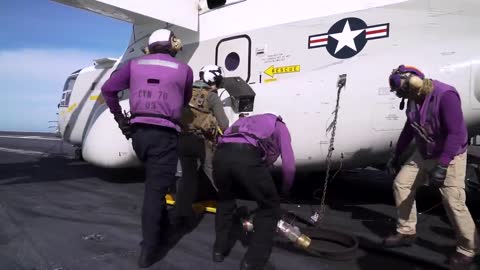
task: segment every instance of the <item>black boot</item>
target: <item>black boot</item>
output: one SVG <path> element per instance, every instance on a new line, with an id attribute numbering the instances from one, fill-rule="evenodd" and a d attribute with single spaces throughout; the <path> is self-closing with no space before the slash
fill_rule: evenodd
<path id="1" fill-rule="evenodd" d="M 412 245 L 415 241 L 416 239 L 416 235 L 408 235 L 397 233 L 395 234 L 390 236 L 384 239 L 383 242 L 384 247 L 393 247 L 408 246 Z"/>
<path id="2" fill-rule="evenodd" d="M 223 262 L 225 257 L 225 256 L 222 252 L 216 251 L 214 250 L 212 254 L 212 258 L 214 262 Z"/>
<path id="3" fill-rule="evenodd" d="M 458 252 L 454 252 L 449 258 L 449 264 L 451 267 L 451 269 L 469 269 L 471 264 L 472 264 L 474 259 L 473 257 L 469 257 Z"/>
<path id="4" fill-rule="evenodd" d="M 253 265 L 248 263 L 244 260 L 243 259 L 240 265 L 240 270 L 275 270 L 275 268 L 273 264 L 269 261 L 262 267 L 260 266 Z"/>
<path id="5" fill-rule="evenodd" d="M 141 268 L 147 268 L 162 259 L 164 252 L 164 248 L 146 249 L 148 248 L 143 247 L 142 246 L 140 255 L 138 261 L 138 266 Z"/>

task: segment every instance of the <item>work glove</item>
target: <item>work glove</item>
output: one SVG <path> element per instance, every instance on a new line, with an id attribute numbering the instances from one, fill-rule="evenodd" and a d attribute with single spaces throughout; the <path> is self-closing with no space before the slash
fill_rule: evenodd
<path id="1" fill-rule="evenodd" d="M 448 167 L 438 164 L 429 172 L 430 180 L 430 185 L 431 185 L 436 188 L 438 188 L 442 187 L 446 178 L 447 172 Z"/>
<path id="2" fill-rule="evenodd" d="M 121 113 L 116 113 L 118 114 L 114 114 L 114 118 L 117 123 L 119 128 L 120 128 L 122 133 L 127 139 L 131 138 L 132 133 L 133 131 L 128 119 Z"/>
<path id="3" fill-rule="evenodd" d="M 400 164 L 398 158 L 399 157 L 393 156 L 388 160 L 386 167 L 387 172 L 390 176 L 394 177 L 400 170 Z"/>

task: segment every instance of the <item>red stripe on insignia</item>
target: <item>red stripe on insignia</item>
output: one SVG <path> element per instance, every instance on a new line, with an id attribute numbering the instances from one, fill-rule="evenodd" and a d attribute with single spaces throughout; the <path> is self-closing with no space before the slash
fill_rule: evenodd
<path id="1" fill-rule="evenodd" d="M 379 30 L 371 31 L 366 32 L 366 35 L 375 34 L 385 32 L 387 32 L 387 29 L 383 29 Z"/>
<path id="2" fill-rule="evenodd" d="M 316 43 L 328 41 L 328 38 L 322 38 L 324 39 L 312 40 L 311 39 L 310 43 Z"/>

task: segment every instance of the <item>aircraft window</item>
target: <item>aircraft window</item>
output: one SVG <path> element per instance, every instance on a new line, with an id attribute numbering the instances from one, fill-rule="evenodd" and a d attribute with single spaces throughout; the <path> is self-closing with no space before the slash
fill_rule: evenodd
<path id="1" fill-rule="evenodd" d="M 199 5 L 200 10 L 199 11 L 199 15 L 204 14 L 208 12 L 236 4 L 246 1 L 247 0 L 200 0 Z"/>
<path id="2" fill-rule="evenodd" d="M 70 99 L 71 95 L 71 91 L 67 93 L 65 100 L 65 105 L 68 106 Z"/>
<path id="3" fill-rule="evenodd" d="M 230 52 L 226 57 L 225 62 L 225 66 L 227 70 L 232 71 L 236 70 L 238 67 L 240 63 L 240 56 L 235 52 Z"/>
<path id="4" fill-rule="evenodd" d="M 67 90 L 69 91 L 64 92 L 62 96 L 62 98 L 60 102 L 59 107 L 68 107 L 70 99 L 71 94 L 71 90 Z"/>
<path id="5" fill-rule="evenodd" d="M 207 4 L 209 9 L 212 9 L 225 5 L 226 1 L 227 0 L 207 0 Z"/>
<path id="6" fill-rule="evenodd" d="M 63 92 L 70 90 L 72 90 L 76 80 L 77 76 L 73 76 L 75 77 L 69 77 L 65 83 L 64 87 Z"/>
<path id="7" fill-rule="evenodd" d="M 72 90 L 76 80 L 77 76 L 70 76 L 65 83 L 62 95 L 61 101 L 59 105 L 61 107 L 68 107 Z"/>

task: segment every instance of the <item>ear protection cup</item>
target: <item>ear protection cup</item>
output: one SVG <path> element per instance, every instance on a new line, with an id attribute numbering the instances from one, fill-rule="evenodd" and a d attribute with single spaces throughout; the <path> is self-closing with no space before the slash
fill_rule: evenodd
<path id="1" fill-rule="evenodd" d="M 423 80 L 425 77 L 423 73 L 415 67 L 409 66 L 400 65 L 398 68 L 394 69 L 389 77 L 389 83 L 391 90 L 391 92 L 395 92 L 398 97 L 402 98 L 400 105 L 400 110 L 403 110 L 405 106 L 405 98 L 407 98 L 409 91 L 411 87 L 419 89 L 423 86 Z"/>
<path id="2" fill-rule="evenodd" d="M 400 65 L 398 68 L 394 69 L 389 77 L 389 84 L 392 92 L 395 91 L 399 92 L 400 91 L 405 91 L 411 86 L 421 85 L 420 81 L 422 81 L 425 77 L 423 73 L 415 67 L 409 66 Z M 417 78 L 412 82 L 411 83 L 412 78 Z M 415 74 L 417 76 L 411 76 Z M 402 84 L 402 79 L 404 81 Z"/>
<path id="3" fill-rule="evenodd" d="M 150 53 L 157 52 L 159 51 L 163 53 L 168 53 L 173 56 L 175 56 L 177 52 L 182 50 L 183 45 L 181 39 L 176 37 L 172 31 L 167 29 L 158 29 L 151 34 L 148 40 L 148 48 Z M 147 50 L 143 50 L 147 55 Z"/>
<path id="4" fill-rule="evenodd" d="M 423 80 L 417 76 L 413 75 L 410 75 L 408 81 L 407 80 L 408 84 L 407 86 L 410 88 L 411 87 L 418 89 L 420 89 L 421 88 L 423 84 Z"/>
<path id="5" fill-rule="evenodd" d="M 181 39 L 174 36 L 173 36 L 171 40 L 171 44 L 172 50 L 177 52 L 182 50 L 183 46 Z"/>

